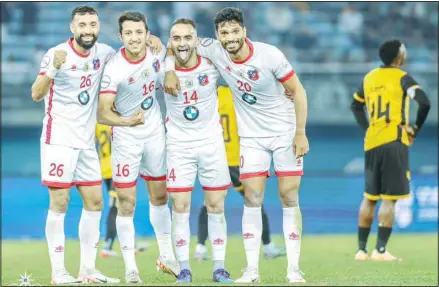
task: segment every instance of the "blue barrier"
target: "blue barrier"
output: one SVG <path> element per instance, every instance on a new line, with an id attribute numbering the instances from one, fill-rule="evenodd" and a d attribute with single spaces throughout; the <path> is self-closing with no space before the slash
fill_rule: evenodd
<path id="1" fill-rule="evenodd" d="M 303 234 L 320 233 L 354 233 L 357 228 L 357 211 L 362 197 L 364 182 L 363 176 L 317 176 L 312 175 L 304 177 L 300 191 L 300 201 L 303 217 Z M 40 178 L 7 177 L 2 179 L 2 238 L 7 239 L 30 238 L 44 238 L 44 229 L 48 204 L 48 196 L 46 188 L 40 185 Z M 412 198 L 398 201 L 394 232 L 438 232 L 438 194 L 437 190 L 438 182 L 436 175 L 413 175 L 411 185 Z M 282 211 L 277 189 L 277 177 L 272 177 L 268 179 L 264 204 L 270 220 L 271 229 L 273 233 L 282 233 Z M 137 186 L 138 190 L 138 198 L 135 217 L 136 235 L 141 236 L 153 236 L 153 231 L 149 221 L 149 208 L 147 192 L 144 181 L 139 179 Z M 243 203 L 242 196 L 230 188 L 226 201 L 226 213 L 229 234 L 237 234 L 241 232 L 241 223 Z M 82 206 L 81 200 L 77 191 L 73 188 L 69 207 L 65 220 L 65 230 L 67 238 L 78 238 L 78 227 Z M 205 197 L 197 181 L 192 198 L 191 233 L 196 235 L 197 227 L 197 215 Z M 105 234 L 104 224 L 108 210 L 105 205 L 101 227 L 101 236 Z M 105 192 L 105 201 L 108 202 L 108 197 Z"/>

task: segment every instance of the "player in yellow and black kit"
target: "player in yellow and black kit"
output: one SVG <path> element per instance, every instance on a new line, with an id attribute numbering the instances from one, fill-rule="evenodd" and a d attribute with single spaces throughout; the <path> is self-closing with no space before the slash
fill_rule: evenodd
<path id="1" fill-rule="evenodd" d="M 102 175 L 109 195 L 109 207 L 110 209 L 107 217 L 106 226 L 106 234 L 104 246 L 100 253 L 100 257 L 105 258 L 118 256 L 117 252 L 112 249 L 117 233 L 116 227 L 117 207 L 117 194 L 113 185 L 111 165 L 111 129 L 109 126 L 97 124 L 96 129 L 96 139 L 100 161 Z M 148 247 L 145 243 L 136 245 L 136 254 L 143 251 Z"/>
<path id="2" fill-rule="evenodd" d="M 239 137 L 237 131 L 236 117 L 234 107 L 231 90 L 227 87 L 223 86 L 218 86 L 218 100 L 219 112 L 223 130 L 223 135 L 231 179 L 236 190 L 240 192 L 243 197 L 244 195 L 244 189 L 239 177 L 240 152 Z M 208 236 L 208 218 L 206 206 L 203 206 L 199 215 L 198 236 L 198 241 L 195 252 L 195 258 L 199 260 L 204 260 L 208 259 L 207 253 L 207 249 L 205 246 L 205 242 Z M 286 255 L 285 248 L 280 247 L 271 242 L 268 220 L 267 216 L 263 207 L 262 208 L 262 220 L 263 224 L 262 239 L 264 246 L 264 258 L 273 258 Z"/>
<path id="3" fill-rule="evenodd" d="M 355 260 L 400 261 L 385 249 L 392 230 L 394 215 L 395 204 L 398 199 L 410 197 L 409 184 L 410 177 L 409 166 L 409 148 L 424 123 L 430 108 L 430 103 L 425 93 L 413 78 L 399 67 L 404 64 L 406 57 L 406 47 L 400 40 L 391 40 L 383 43 L 379 49 L 379 54 L 384 65 L 371 71 L 365 76 L 361 88 L 353 95 L 354 99 L 351 108 L 358 123 L 366 132 L 364 144 L 365 154 L 365 169 L 366 183 L 364 197 L 359 213 L 358 241 L 359 247 L 355 256 Z M 379 227 L 376 248 L 369 257 L 366 250 L 367 241 L 374 215 L 376 203 L 380 198 L 382 202 L 378 214 Z M 410 98 L 415 100 L 419 106 L 414 127 L 409 125 L 409 104 Z M 364 105 L 367 109 L 368 121 L 364 110 Z"/>

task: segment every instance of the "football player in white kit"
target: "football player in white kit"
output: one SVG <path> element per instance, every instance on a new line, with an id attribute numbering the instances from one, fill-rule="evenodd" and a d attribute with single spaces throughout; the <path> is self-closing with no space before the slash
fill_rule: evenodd
<path id="1" fill-rule="evenodd" d="M 219 73 L 210 61 L 197 55 L 195 49 L 198 40 L 195 23 L 191 20 L 182 18 L 175 21 L 171 27 L 169 44 L 176 55 L 176 72 L 182 82 L 182 91 L 177 97 L 165 93 L 165 100 L 167 111 L 165 123 L 166 127 L 167 167 L 167 189 L 172 200 L 173 209 L 172 220 L 172 239 L 177 259 L 181 270 L 177 279 L 177 283 L 187 283 L 192 282 L 192 275 L 189 262 L 190 228 L 189 221 L 191 201 L 191 195 L 197 174 L 202 187 L 205 192 L 205 201 L 208 213 L 208 232 L 212 247 L 213 263 L 213 282 L 233 283 L 224 266 L 227 236 L 226 220 L 224 214 L 224 203 L 227 191 L 231 184 L 218 109 L 217 91 L 216 90 Z"/>
<path id="2" fill-rule="evenodd" d="M 302 221 L 298 198 L 298 191 L 303 173 L 303 156 L 310 150 L 305 131 L 307 112 L 307 104 L 306 93 L 290 63 L 278 48 L 264 43 L 251 41 L 247 38 L 241 11 L 235 8 L 226 8 L 217 14 L 214 21 L 217 39 L 202 39 L 197 48 L 198 54 L 211 60 L 231 89 L 234 96 L 240 142 L 240 176 L 244 185 L 246 199 L 242 222 L 244 244 L 247 260 L 247 264 L 242 277 L 236 280 L 237 283 L 251 283 L 260 281 L 258 267 L 262 228 L 261 209 L 266 179 L 269 174 L 270 163 L 273 158 L 275 171 L 279 181 L 279 192 L 283 208 L 283 229 L 287 252 L 288 265 L 287 270 L 287 280 L 291 283 L 305 283 L 299 267 Z M 178 82 L 172 70 L 173 57 L 166 57 L 166 77 L 164 85 L 165 91 L 174 94 L 179 87 Z M 294 95 L 294 104 L 283 95 L 286 89 Z"/>
<path id="3" fill-rule="evenodd" d="M 124 45 L 106 66 L 101 83 L 98 118 L 99 123 L 112 126 L 112 176 L 119 202 L 116 226 L 126 270 L 126 283 L 137 283 L 141 282 L 135 258 L 135 232 L 133 220 L 136 202 L 136 184 L 139 175 L 146 180 L 150 204 L 150 218 L 158 243 L 160 255 L 156 263 L 161 270 L 172 275 L 176 278 L 179 272 L 178 267 L 172 247 L 171 234 L 171 219 L 166 188 L 165 133 L 160 109 L 155 94 L 159 76 L 165 54 L 165 48 L 160 55 L 153 55 L 145 43 L 149 33 L 145 15 L 138 12 L 125 12 L 119 18 L 120 38 Z"/>
<path id="4" fill-rule="evenodd" d="M 93 283 L 118 283 L 120 280 L 105 276 L 95 268 L 96 255 L 100 236 L 100 224 L 102 205 L 102 180 L 98 155 L 95 147 L 94 134 L 96 119 L 98 88 L 105 64 L 115 52 L 111 47 L 96 41 L 99 33 L 99 22 L 98 15 L 94 8 L 87 6 L 79 6 L 72 11 L 72 18 L 70 29 L 74 37 L 48 50 L 42 60 L 40 72 L 32 88 L 32 97 L 34 101 L 45 100 L 45 114 L 41 139 L 41 161 L 42 183 L 49 188 L 50 204 L 45 229 L 52 269 L 51 284 L 72 284 L 84 282 Z M 65 236 L 64 231 L 64 219 L 69 201 L 69 194 L 71 186 L 76 186 L 84 202 L 79 227 L 80 251 L 80 267 L 78 279 L 74 278 L 65 270 L 64 259 Z"/>

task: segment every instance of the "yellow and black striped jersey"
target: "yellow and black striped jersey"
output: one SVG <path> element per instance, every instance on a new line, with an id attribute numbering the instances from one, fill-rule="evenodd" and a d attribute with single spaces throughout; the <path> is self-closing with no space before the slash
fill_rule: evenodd
<path id="1" fill-rule="evenodd" d="M 105 125 L 97 124 L 96 127 L 96 138 L 98 146 L 98 152 L 100 160 L 102 175 L 104 179 L 112 179 L 111 162 L 111 128 Z"/>
<path id="2" fill-rule="evenodd" d="M 223 136 L 227 155 L 228 165 L 231 166 L 239 166 L 240 162 L 240 151 L 239 138 L 237 130 L 236 116 L 233 102 L 233 98 L 232 93 L 229 87 L 219 86 L 218 89 L 218 101 L 219 111 L 221 122 L 223 129 Z"/>
<path id="3" fill-rule="evenodd" d="M 410 98 L 407 94 L 408 89 L 417 85 L 413 78 L 404 71 L 398 68 L 387 66 L 382 66 L 371 71 L 364 77 L 362 85 L 358 91 L 353 95 L 355 100 L 366 105 L 369 118 L 369 125 L 366 134 L 364 147 L 365 151 L 369 150 L 382 145 L 388 143 L 398 140 L 404 144 L 409 146 L 409 139 L 406 131 L 404 127 L 409 124 L 409 104 Z"/>

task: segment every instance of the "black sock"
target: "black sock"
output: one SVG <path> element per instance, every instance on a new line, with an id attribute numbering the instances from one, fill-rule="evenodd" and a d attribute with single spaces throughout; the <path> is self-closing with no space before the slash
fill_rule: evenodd
<path id="1" fill-rule="evenodd" d="M 364 250 L 362 251 L 366 252 L 366 247 L 368 238 L 370 231 L 371 228 L 358 227 L 358 240 L 359 250 Z"/>
<path id="2" fill-rule="evenodd" d="M 376 248 L 378 251 L 378 252 L 383 253 L 386 251 L 386 247 L 387 243 L 392 231 L 392 228 L 386 227 L 379 227 L 378 230 L 378 237 L 377 241 Z"/>
<path id="3" fill-rule="evenodd" d="M 105 247 L 106 249 L 111 250 L 117 234 L 116 224 L 117 210 L 117 209 L 114 205 L 110 210 L 107 219 L 107 231 L 105 241 L 106 242 Z"/>
<path id="4" fill-rule="evenodd" d="M 262 225 L 263 223 L 262 230 L 262 240 L 264 245 L 266 245 L 270 243 L 271 242 L 270 237 L 270 232 L 269 227 L 268 218 L 266 214 L 263 205 L 261 209 L 262 217 Z"/>
<path id="5" fill-rule="evenodd" d="M 205 245 L 205 242 L 208 236 L 208 219 L 207 210 L 206 206 L 203 206 L 201 209 L 199 216 L 198 233 L 198 243 L 204 245 Z"/>

